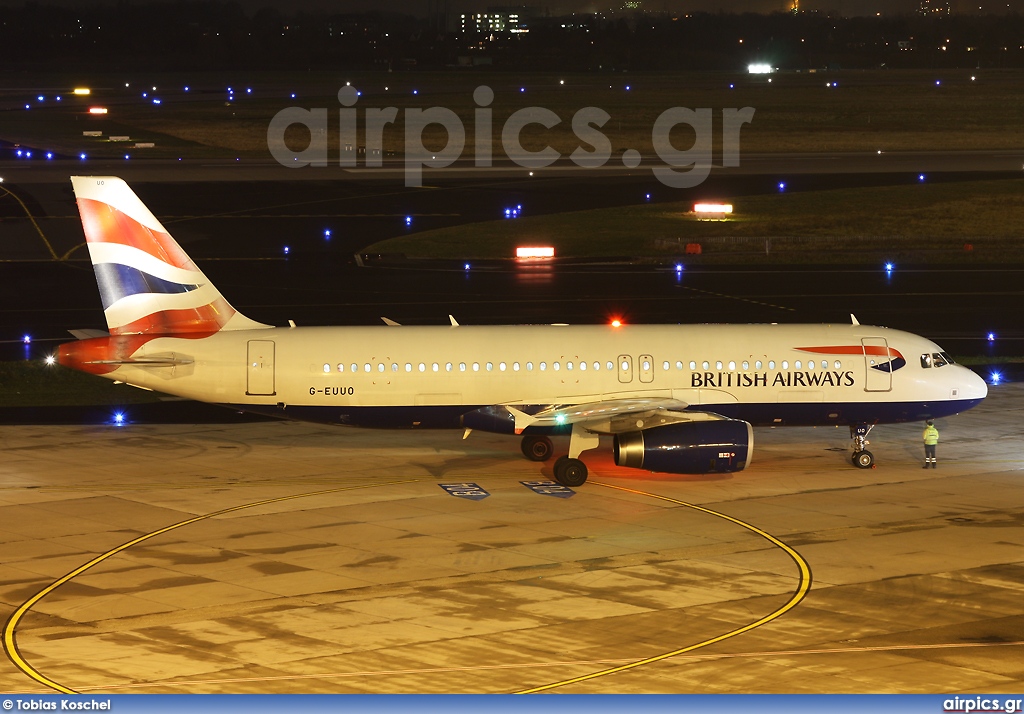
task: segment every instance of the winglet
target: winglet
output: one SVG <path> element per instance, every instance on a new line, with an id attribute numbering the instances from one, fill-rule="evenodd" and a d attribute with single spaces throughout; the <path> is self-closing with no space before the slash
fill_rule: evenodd
<path id="1" fill-rule="evenodd" d="M 852 325 L 857 326 L 861 325 L 855 315 L 852 312 L 850 315 L 852 321 Z"/>
<path id="2" fill-rule="evenodd" d="M 525 429 L 540 420 L 537 417 L 529 415 L 513 407 L 506 405 L 505 407 L 515 420 L 515 432 L 517 435 L 522 433 Z"/>
<path id="3" fill-rule="evenodd" d="M 456 327 L 460 326 L 456 319 L 455 319 L 453 315 L 449 314 L 449 318 L 452 326 Z"/>

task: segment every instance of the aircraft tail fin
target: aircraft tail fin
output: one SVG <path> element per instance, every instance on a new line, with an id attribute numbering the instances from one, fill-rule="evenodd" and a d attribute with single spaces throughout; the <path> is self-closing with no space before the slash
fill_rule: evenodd
<path id="1" fill-rule="evenodd" d="M 222 330 L 258 329 L 272 327 L 251 320 L 234 309 L 124 181 L 116 177 L 89 176 L 71 178 L 109 330 L 112 335 L 141 334 L 210 334 Z"/>

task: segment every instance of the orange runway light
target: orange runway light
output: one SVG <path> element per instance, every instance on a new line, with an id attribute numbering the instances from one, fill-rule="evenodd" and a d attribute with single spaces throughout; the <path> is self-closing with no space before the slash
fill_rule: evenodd
<path id="1" fill-rule="evenodd" d="M 90 114 L 100 115 L 104 115 L 108 113 L 108 109 L 105 107 L 90 107 L 89 110 Z"/>
<path id="2" fill-rule="evenodd" d="M 516 247 L 516 258 L 554 258 L 554 248 L 550 246 L 539 246 L 525 247 Z"/>
<path id="3" fill-rule="evenodd" d="M 74 88 L 73 94 L 80 96 L 87 96 L 91 94 L 91 90 L 88 88 Z"/>
<path id="4" fill-rule="evenodd" d="M 733 211 L 733 204 L 703 203 L 699 203 L 694 205 L 693 212 L 699 213 L 731 214 Z"/>

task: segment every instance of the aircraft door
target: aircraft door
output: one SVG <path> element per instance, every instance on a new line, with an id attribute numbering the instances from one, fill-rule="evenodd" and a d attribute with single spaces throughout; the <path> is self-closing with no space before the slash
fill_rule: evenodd
<path id="1" fill-rule="evenodd" d="M 629 355 L 620 355 L 618 358 L 618 378 L 621 383 L 631 383 L 633 376 L 633 370 L 632 357 Z"/>
<path id="2" fill-rule="evenodd" d="M 248 340 L 247 381 L 246 395 L 264 396 L 275 395 L 275 342 L 270 340 Z"/>
<path id="3" fill-rule="evenodd" d="M 876 338 L 862 338 L 866 375 L 865 380 L 865 391 L 872 392 L 880 392 L 891 391 L 892 385 L 892 376 L 889 349 L 885 338 Z"/>
<path id="4" fill-rule="evenodd" d="M 643 383 L 649 383 L 653 382 L 654 376 L 654 366 L 653 357 L 647 353 L 639 356 L 638 370 L 639 374 L 639 381 Z"/>

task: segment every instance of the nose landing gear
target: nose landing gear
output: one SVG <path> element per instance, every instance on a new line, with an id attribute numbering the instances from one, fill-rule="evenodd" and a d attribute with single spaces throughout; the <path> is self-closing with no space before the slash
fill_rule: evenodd
<path id="1" fill-rule="evenodd" d="M 871 468 L 875 468 L 874 455 L 865 448 L 870 443 L 866 438 L 875 425 L 859 424 L 850 427 L 853 446 L 852 463 L 859 468 L 866 469 Z"/>

